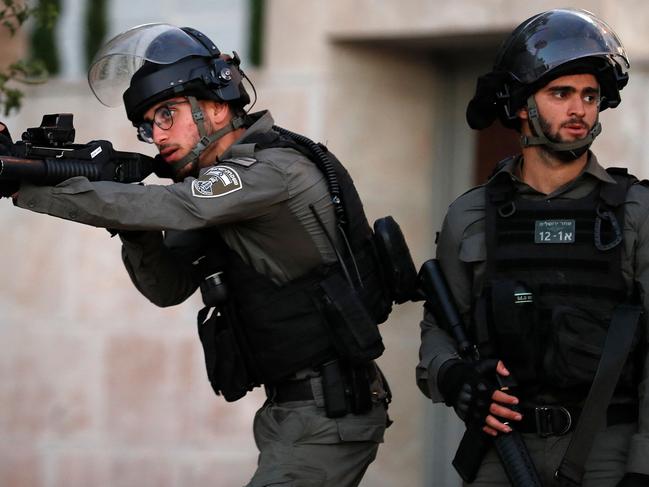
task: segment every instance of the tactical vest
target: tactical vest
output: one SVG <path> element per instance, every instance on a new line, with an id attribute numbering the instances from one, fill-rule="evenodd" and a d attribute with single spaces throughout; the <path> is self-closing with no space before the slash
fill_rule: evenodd
<path id="1" fill-rule="evenodd" d="M 386 320 L 391 309 L 392 302 L 387 295 L 373 244 L 373 233 L 368 223 L 359 197 L 348 173 L 336 158 L 328 154 L 335 170 L 345 211 L 346 232 L 356 265 L 352 263 L 348 254 L 344 260 L 348 269 L 359 269 L 350 272 L 353 286 L 342 272 L 341 264 L 322 265 L 300 278 L 283 285 L 277 284 L 248 265 L 231 249 L 220 261 L 238 323 L 238 342 L 253 378 L 251 384 L 272 383 L 279 381 L 306 367 L 315 367 L 335 357 L 342 357 L 354 362 L 365 362 L 380 356 L 384 348 L 376 325 Z M 257 150 L 278 147 L 288 147 L 304 153 L 312 160 L 313 156 L 295 141 L 272 131 L 245 142 L 255 142 Z M 213 232 L 210 239 L 220 238 Z"/>
<path id="2" fill-rule="evenodd" d="M 627 289 L 621 271 L 624 218 L 624 203 L 628 188 L 637 180 L 622 169 L 606 169 L 618 184 L 599 183 L 589 195 L 575 200 L 544 199 L 535 201 L 523 198 L 517 194 L 510 174 L 503 172 L 496 174 L 486 185 L 486 223 L 487 269 L 482 298 L 478 303 L 488 320 L 477 328 L 477 340 L 485 353 L 501 357 L 522 385 L 537 385 L 540 389 L 581 392 L 589 387 L 595 374 L 614 308 L 631 297 L 632 290 Z M 633 387 L 637 382 L 634 360 L 630 357 L 618 383 L 618 390 Z"/>

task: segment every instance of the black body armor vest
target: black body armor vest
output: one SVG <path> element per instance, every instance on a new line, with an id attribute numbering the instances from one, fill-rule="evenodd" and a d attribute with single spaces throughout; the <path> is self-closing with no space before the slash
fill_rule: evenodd
<path id="1" fill-rule="evenodd" d="M 535 387 L 539 390 L 579 391 L 579 395 L 589 388 L 595 374 L 614 308 L 630 298 L 633 290 L 626 289 L 621 270 L 625 200 L 627 189 L 637 180 L 620 169 L 607 169 L 618 184 L 599 183 L 591 193 L 581 199 L 560 201 L 552 199 L 534 201 L 521 198 L 516 192 L 510 174 L 502 171 L 490 180 L 486 188 L 486 221 L 487 271 L 483 295 L 479 303 L 487 322 L 477 322 L 476 339 L 485 354 L 502 358 L 522 386 Z M 637 384 L 633 362 L 630 357 L 618 383 L 618 388 L 630 388 Z"/>
<path id="2" fill-rule="evenodd" d="M 234 251 L 228 249 L 218 259 L 236 316 L 237 339 L 252 377 L 248 386 L 278 382 L 306 367 L 314 367 L 338 356 L 353 362 L 366 362 L 381 355 L 384 347 L 376 325 L 385 321 L 391 310 L 392 301 L 388 295 L 374 247 L 373 234 L 365 216 L 362 204 L 350 176 L 340 162 L 329 152 L 329 158 L 334 168 L 345 213 L 345 230 L 356 264 L 352 263 L 348 252 L 341 250 L 346 267 L 351 270 L 352 288 L 339 263 L 320 266 L 304 276 L 284 285 L 278 285 L 246 264 Z M 306 148 L 287 137 L 272 131 L 245 142 L 254 142 L 258 149 L 288 147 L 303 153 L 312 161 L 313 157 Z M 211 246 L 219 238 L 217 229 L 205 230 Z M 213 271 L 206 270 L 205 276 Z M 349 299 L 353 302 L 342 302 Z"/>

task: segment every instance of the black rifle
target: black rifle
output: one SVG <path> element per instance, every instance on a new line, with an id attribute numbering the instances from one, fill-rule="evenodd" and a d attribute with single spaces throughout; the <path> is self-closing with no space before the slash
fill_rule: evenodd
<path id="1" fill-rule="evenodd" d="M 473 363 L 480 360 L 479 350 L 467 337 L 465 327 L 449 290 L 439 263 L 435 258 L 425 262 L 419 272 L 420 286 L 435 316 L 457 342 L 459 351 L 463 359 Z M 511 484 L 516 487 L 541 487 L 542 483 L 520 433 L 514 430 L 508 434 L 500 433 L 492 440 Z M 484 456 L 489 446 L 491 438 L 479 428 L 468 428 L 461 441 L 453 463 L 460 476 L 467 482 L 473 481 Z M 514 386 L 513 380 L 502 381 L 501 376 L 496 375 L 502 388 Z"/>
<path id="2" fill-rule="evenodd" d="M 0 155 L 0 182 L 25 181 L 38 185 L 54 185 L 75 176 L 84 176 L 93 181 L 114 181 L 124 183 L 139 182 L 156 170 L 156 162 L 153 158 L 138 153 L 115 151 L 110 142 L 105 140 L 92 141 L 86 144 L 74 144 L 75 130 L 73 126 L 73 114 L 44 114 L 41 126 L 27 129 L 19 141 L 9 147 L 10 155 Z"/>

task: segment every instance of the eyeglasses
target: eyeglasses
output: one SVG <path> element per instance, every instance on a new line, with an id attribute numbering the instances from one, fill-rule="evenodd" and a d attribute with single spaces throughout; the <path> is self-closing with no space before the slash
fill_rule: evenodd
<path id="1" fill-rule="evenodd" d="M 189 103 L 189 101 L 185 100 L 184 101 L 170 102 L 160 106 L 154 111 L 153 119 L 144 121 L 138 125 L 138 138 L 143 141 L 149 143 L 153 143 L 153 123 L 163 130 L 169 130 L 173 125 L 173 114 L 175 111 L 174 106 L 185 103 Z"/>

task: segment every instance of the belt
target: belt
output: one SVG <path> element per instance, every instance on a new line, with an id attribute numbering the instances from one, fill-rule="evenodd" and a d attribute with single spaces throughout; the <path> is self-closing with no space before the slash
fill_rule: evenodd
<path id="1" fill-rule="evenodd" d="M 274 384 L 266 385 L 265 388 L 267 396 L 269 399 L 277 403 L 296 401 L 314 400 L 314 397 L 311 385 L 311 377 L 299 380 L 292 380 Z"/>
<path id="2" fill-rule="evenodd" d="M 574 429 L 581 413 L 582 408 L 576 407 L 553 405 L 539 405 L 537 406 L 519 408 L 523 417 L 521 421 L 511 423 L 515 429 L 523 433 L 535 433 L 541 437 L 565 435 Z M 637 422 L 639 411 L 637 404 L 614 404 L 607 407 L 607 426 L 618 424 Z"/>

